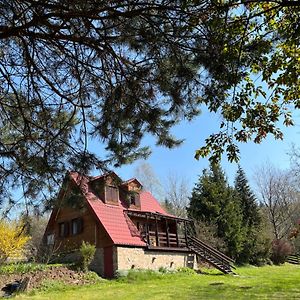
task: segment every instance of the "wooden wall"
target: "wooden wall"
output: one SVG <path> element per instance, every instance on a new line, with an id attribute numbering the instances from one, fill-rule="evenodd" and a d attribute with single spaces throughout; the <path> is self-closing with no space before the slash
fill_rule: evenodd
<path id="1" fill-rule="evenodd" d="M 59 251 L 64 252 L 74 250 L 79 248 L 83 241 L 85 241 L 95 245 L 99 248 L 110 246 L 112 242 L 108 235 L 87 204 L 83 202 L 79 207 L 71 207 L 68 201 L 64 201 L 70 195 L 72 190 L 72 186 L 71 185 L 66 188 L 66 193 L 63 194 L 61 199 L 58 199 L 60 203 L 54 211 L 46 230 L 45 235 L 45 241 L 48 234 L 54 233 L 55 237 L 55 248 L 59 247 Z M 71 224 L 72 220 L 78 218 L 82 218 L 83 222 L 83 229 L 81 233 L 74 235 L 71 234 Z M 69 227 L 69 232 L 68 236 L 64 237 L 59 237 L 59 223 L 63 222 L 67 222 Z"/>

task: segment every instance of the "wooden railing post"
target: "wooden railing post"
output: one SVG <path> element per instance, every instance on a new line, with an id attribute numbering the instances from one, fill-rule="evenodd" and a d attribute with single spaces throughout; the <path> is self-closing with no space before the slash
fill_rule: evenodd
<path id="1" fill-rule="evenodd" d="M 159 237 L 158 232 L 158 228 L 157 217 L 155 214 L 155 221 L 156 225 L 155 229 L 156 239 L 156 244 L 158 248 L 160 245 Z"/>
<path id="2" fill-rule="evenodd" d="M 167 242 L 167 247 L 170 247 L 169 234 L 168 222 L 167 219 L 165 219 L 166 227 Z"/>
<path id="3" fill-rule="evenodd" d="M 148 214 L 146 217 L 146 230 L 147 244 L 150 245 L 149 229 L 148 218 Z"/>
<path id="4" fill-rule="evenodd" d="M 177 247 L 179 247 L 179 243 L 178 232 L 178 227 L 177 220 L 175 220 L 176 226 L 176 237 Z"/>
<path id="5" fill-rule="evenodd" d="M 186 248 L 188 246 L 188 242 L 187 231 L 186 221 L 184 221 L 184 228 L 185 238 Z"/>

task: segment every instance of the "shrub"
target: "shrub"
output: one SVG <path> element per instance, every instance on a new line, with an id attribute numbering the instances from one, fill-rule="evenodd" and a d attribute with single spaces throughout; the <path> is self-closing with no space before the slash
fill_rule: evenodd
<path id="1" fill-rule="evenodd" d="M 168 272 L 168 269 L 165 267 L 161 267 L 163 266 L 159 267 L 158 271 L 161 273 L 163 273 L 163 274 Z"/>
<path id="2" fill-rule="evenodd" d="M 91 245 L 90 243 L 83 241 L 81 247 L 80 246 L 81 262 L 81 269 L 85 272 L 89 271 L 88 270 L 88 268 L 94 257 L 95 253 L 96 250 L 95 245 Z"/>
<path id="3" fill-rule="evenodd" d="M 249 260 L 249 263 L 257 266 L 261 266 L 266 264 L 270 264 L 270 258 L 272 249 L 272 241 L 270 237 L 270 234 L 266 225 L 264 228 L 263 226 L 257 231 L 256 236 L 256 238 L 254 246 L 252 249 L 254 250 Z"/>
<path id="4" fill-rule="evenodd" d="M 23 258 L 25 246 L 27 242 L 30 238 L 24 234 L 22 224 L 17 222 L 9 222 L 2 220 L 0 223 L 0 263 L 4 263 L 9 258 L 13 259 L 16 258 Z"/>
<path id="5" fill-rule="evenodd" d="M 194 233 L 197 238 L 205 242 L 214 248 L 222 252 L 226 252 L 228 250 L 225 242 L 222 238 L 218 236 L 218 232 L 217 225 L 213 224 L 206 223 L 199 220 L 194 220 L 193 224 L 194 226 Z"/>
<path id="6" fill-rule="evenodd" d="M 22 220 L 25 226 L 26 234 L 31 237 L 29 241 L 26 246 L 26 253 L 27 259 L 33 262 L 39 262 L 44 261 L 47 251 L 49 247 L 48 245 L 46 246 L 43 242 L 43 238 L 45 231 L 49 218 L 49 216 L 45 216 L 41 217 L 42 216 L 29 215 L 23 215 Z"/>
<path id="7" fill-rule="evenodd" d="M 287 256 L 291 254 L 292 252 L 292 248 L 291 244 L 287 241 L 286 240 L 278 239 L 279 240 L 274 240 L 272 243 L 272 252 L 271 259 L 274 264 L 281 264 L 285 262 Z"/>

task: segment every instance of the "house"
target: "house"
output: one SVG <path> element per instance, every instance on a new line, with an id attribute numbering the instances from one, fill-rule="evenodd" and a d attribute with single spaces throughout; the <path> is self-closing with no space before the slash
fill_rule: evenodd
<path id="1" fill-rule="evenodd" d="M 57 199 L 56 205 L 51 214 L 44 236 L 44 241 L 47 246 L 57 249 L 60 255 L 66 261 L 73 261 L 78 259 L 78 250 L 83 240 L 96 246 L 96 253 L 91 268 L 101 275 L 108 278 L 113 277 L 116 271 L 135 268 L 150 269 L 187 267 L 194 268 L 197 255 L 219 268 L 231 272 L 230 265 L 224 269 L 224 260 L 229 259 L 217 251 L 197 239 L 188 235 L 187 227 L 190 220 L 177 217 L 167 213 L 150 193 L 143 190 L 140 182 L 136 179 L 123 181 L 113 172 L 95 177 L 85 176 L 75 172 L 69 172 L 66 177 Z"/>

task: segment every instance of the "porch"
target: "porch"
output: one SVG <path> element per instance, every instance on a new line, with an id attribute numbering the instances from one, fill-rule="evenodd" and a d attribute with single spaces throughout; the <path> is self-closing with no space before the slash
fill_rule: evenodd
<path id="1" fill-rule="evenodd" d="M 135 224 L 140 232 L 141 235 L 147 245 L 148 249 L 153 250 L 157 250 L 188 251 L 187 234 L 187 226 L 191 221 L 187 219 L 171 216 L 163 215 L 158 213 L 137 211 L 132 211 L 128 210 L 127 214 Z"/>

